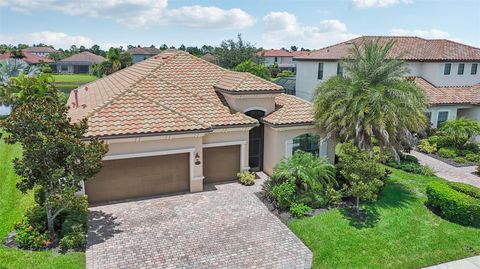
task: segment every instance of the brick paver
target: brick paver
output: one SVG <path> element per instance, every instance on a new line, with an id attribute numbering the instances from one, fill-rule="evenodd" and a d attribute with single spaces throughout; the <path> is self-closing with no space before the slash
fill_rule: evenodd
<path id="1" fill-rule="evenodd" d="M 476 168 L 475 166 L 463 167 L 455 167 L 422 153 L 413 150 L 410 154 L 416 157 L 419 161 L 422 164 L 430 166 L 434 170 L 436 175 L 446 179 L 452 181 L 467 183 L 473 185 L 480 186 L 480 177 L 475 174 Z"/>
<path id="2" fill-rule="evenodd" d="M 86 253 L 87 268 L 264 268 L 310 268 L 312 257 L 310 250 L 282 223 L 273 215 L 255 195 L 260 189 L 261 182 L 257 182 L 255 186 L 247 187 L 234 183 L 215 185 L 216 190 L 107 205 L 90 208 L 89 217 L 88 247 Z"/>

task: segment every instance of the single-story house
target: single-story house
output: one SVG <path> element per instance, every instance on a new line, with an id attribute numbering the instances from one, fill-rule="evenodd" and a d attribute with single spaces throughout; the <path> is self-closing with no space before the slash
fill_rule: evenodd
<path id="1" fill-rule="evenodd" d="M 132 62 L 135 63 L 145 60 L 155 55 L 160 54 L 161 50 L 154 47 L 142 47 L 138 46 L 127 50 L 126 52 L 131 54 L 132 56 Z"/>
<path id="2" fill-rule="evenodd" d="M 61 60 L 55 63 L 56 67 L 56 73 L 83 74 L 88 74 L 93 72 L 92 67 L 94 64 L 98 64 L 106 60 L 104 57 L 94 54 L 88 51 L 84 51 Z"/>
<path id="3" fill-rule="evenodd" d="M 85 183 L 84 190 L 92 203 L 103 202 L 182 192 L 201 192 L 205 183 L 235 180 L 237 172 L 246 170 L 261 171 L 271 174 L 275 165 L 284 157 L 289 157 L 297 148 L 334 160 L 334 146 L 331 140 L 324 139 L 315 125 L 312 104 L 297 97 L 285 94 L 280 86 L 251 74 L 227 70 L 182 51 L 166 51 L 81 87 L 71 93 L 68 102 L 70 107 L 69 114 L 73 123 L 87 117 L 89 127 L 84 139 L 97 137 L 105 141 L 109 147 L 101 172 Z"/>
<path id="4" fill-rule="evenodd" d="M 59 51 L 49 47 L 30 47 L 25 49 L 24 49 L 21 51 L 31 53 L 41 57 L 49 57 L 50 53 L 54 53 Z"/>
<path id="5" fill-rule="evenodd" d="M 34 65 L 42 63 L 53 63 L 53 60 L 44 57 L 38 56 L 35 54 L 23 51 L 22 52 L 22 53 L 24 57 L 17 59 L 23 61 L 30 65 Z M 3 60 L 14 59 L 13 55 L 9 52 L 5 52 L 7 53 L 0 54 L 0 60 Z"/>

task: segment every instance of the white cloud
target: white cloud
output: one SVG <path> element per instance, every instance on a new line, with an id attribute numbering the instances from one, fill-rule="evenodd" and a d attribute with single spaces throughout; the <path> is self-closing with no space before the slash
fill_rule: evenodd
<path id="1" fill-rule="evenodd" d="M 391 35 L 402 36 L 415 36 L 432 39 L 445 39 L 450 38 L 450 36 L 448 32 L 441 30 L 437 29 L 423 30 L 420 29 L 410 30 L 399 28 L 395 28 L 390 31 Z"/>
<path id="2" fill-rule="evenodd" d="M 68 1 L 62 0 L 0 0 L 0 5 L 4 5 L 8 6 L 13 10 L 28 13 L 38 10 L 52 10 L 61 12 L 68 15 L 77 16 L 98 17 L 111 19 L 131 27 L 156 25 L 157 24 L 172 24 L 190 27 L 227 28 L 236 28 L 238 29 L 248 27 L 255 23 L 255 18 L 242 10 L 237 8 L 229 9 L 222 9 L 217 7 L 207 6 L 186 6 L 175 9 L 168 9 L 168 0 L 72 0 Z"/>
<path id="3" fill-rule="evenodd" d="M 408 4 L 412 3 L 412 0 L 352 0 L 353 7 L 354 6 L 358 8 L 371 8 L 388 7 L 401 3 Z"/>
<path id="4" fill-rule="evenodd" d="M 124 44 L 106 43 L 96 43 L 90 38 L 85 36 L 79 35 L 70 35 L 62 32 L 44 31 L 39 32 L 34 32 L 25 34 L 17 35 L 4 35 L 0 34 L 0 39 L 4 43 L 9 44 L 16 45 L 20 43 L 31 45 L 31 44 L 42 43 L 52 45 L 56 48 L 60 48 L 67 49 L 72 45 L 76 45 L 78 47 L 82 45 L 89 49 L 92 45 L 97 44 L 103 49 L 107 49 L 111 47 L 117 47 Z"/>
<path id="5" fill-rule="evenodd" d="M 302 24 L 297 20 L 296 16 L 287 12 L 271 12 L 262 19 L 264 24 L 263 45 L 266 48 L 271 48 L 288 47 L 292 45 L 308 48 L 313 48 L 317 49 L 332 44 L 350 39 L 357 36 L 347 32 L 347 27 L 344 23 L 333 19 L 320 21 L 319 26 L 307 26 Z"/>

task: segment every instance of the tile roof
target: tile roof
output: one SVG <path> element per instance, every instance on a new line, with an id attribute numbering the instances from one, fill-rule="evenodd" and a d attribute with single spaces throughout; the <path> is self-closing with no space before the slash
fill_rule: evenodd
<path id="1" fill-rule="evenodd" d="M 450 104 L 480 104 L 480 85 L 459 87 L 436 87 L 425 79 L 421 77 L 414 77 L 413 80 L 424 90 L 431 105 Z"/>
<path id="2" fill-rule="evenodd" d="M 25 57 L 20 59 L 30 64 L 36 64 L 42 61 L 46 63 L 50 63 L 54 61 L 48 58 L 38 56 L 35 54 L 23 51 L 22 52 Z M 12 59 L 12 57 L 11 53 L 7 52 L 7 53 L 0 54 L 0 60 L 3 60 Z"/>
<path id="3" fill-rule="evenodd" d="M 310 52 L 311 51 L 292 51 L 291 53 L 293 57 L 297 57 L 304 56 L 308 55 Z"/>
<path id="4" fill-rule="evenodd" d="M 161 51 L 160 49 L 148 47 L 136 47 L 129 49 L 125 52 L 127 52 L 131 54 L 135 54 L 150 55 L 155 55 L 160 53 Z"/>
<path id="5" fill-rule="evenodd" d="M 94 64 L 100 63 L 106 60 L 104 57 L 94 54 L 88 51 L 83 51 L 83 52 L 76 54 L 61 60 L 58 62 L 88 62 Z"/>
<path id="6" fill-rule="evenodd" d="M 278 95 L 275 99 L 276 106 L 276 110 L 262 119 L 264 123 L 272 125 L 311 125 L 315 123 L 314 117 L 314 113 L 312 103 L 295 96 L 284 94 L 283 93 Z"/>
<path id="7" fill-rule="evenodd" d="M 278 93 L 282 88 L 275 84 L 247 73 L 240 73 L 227 70 L 184 52 L 178 51 L 165 51 L 160 54 L 81 87 L 71 93 L 68 102 L 71 107 L 68 114 L 73 123 L 83 118 L 87 118 L 89 123 L 89 129 L 86 136 L 105 136 L 134 135 L 194 131 L 207 132 L 215 128 L 221 128 L 235 126 L 252 126 L 258 124 L 257 120 L 239 112 L 231 111 L 220 92 L 215 89 L 214 85 L 222 85 L 229 90 L 243 92 L 250 91 L 256 93 L 261 90 L 270 89 L 274 93 Z M 276 100 L 279 109 L 265 117 L 270 124 L 309 124 L 312 118 L 306 118 L 306 114 L 310 115 L 311 104 L 295 97 L 278 94 Z M 286 116 L 284 111 L 288 111 Z"/>
<path id="8" fill-rule="evenodd" d="M 259 80 L 257 76 L 244 72 L 238 72 L 230 71 L 223 76 L 214 86 L 216 89 L 232 92 L 282 92 L 284 88 L 272 82 L 263 79 Z"/>
<path id="9" fill-rule="evenodd" d="M 258 51 L 256 55 L 262 57 L 293 57 L 292 53 L 288 51 L 281 49 L 271 49 L 267 50 Z"/>
<path id="10" fill-rule="evenodd" d="M 296 60 L 337 60 L 342 59 L 348 56 L 354 43 L 361 46 L 364 40 L 378 40 L 383 43 L 393 40 L 396 42 L 390 52 L 390 57 L 399 56 L 402 60 L 421 61 L 467 61 L 480 60 L 480 48 L 478 48 L 444 39 L 426 39 L 417 37 L 403 36 L 366 36 L 360 37 L 310 52 L 308 55 L 295 57 Z"/>
<path id="11" fill-rule="evenodd" d="M 58 52 L 58 51 L 52 48 L 48 47 L 30 47 L 26 48 L 21 51 L 37 53 L 44 52 L 49 53 L 54 52 Z"/>

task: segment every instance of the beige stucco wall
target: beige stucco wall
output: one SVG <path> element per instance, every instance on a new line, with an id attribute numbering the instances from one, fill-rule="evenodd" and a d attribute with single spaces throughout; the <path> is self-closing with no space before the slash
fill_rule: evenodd
<path id="1" fill-rule="evenodd" d="M 275 98 L 276 94 L 258 94 L 236 95 L 232 95 L 224 93 L 223 94 L 229 105 L 233 109 L 239 112 L 243 113 L 250 110 L 261 110 L 265 111 L 265 115 L 269 114 L 275 110 Z"/>
<path id="2" fill-rule="evenodd" d="M 312 126 L 291 127 L 275 128 L 266 125 L 264 129 L 264 172 L 270 175 L 273 173 L 273 169 L 283 157 L 289 157 L 291 154 L 291 144 L 293 139 L 298 136 L 309 133 L 314 134 L 321 134 L 316 127 Z M 331 140 L 321 143 L 320 154 L 329 159 L 333 164 L 335 152 L 334 151 L 335 143 Z"/>

